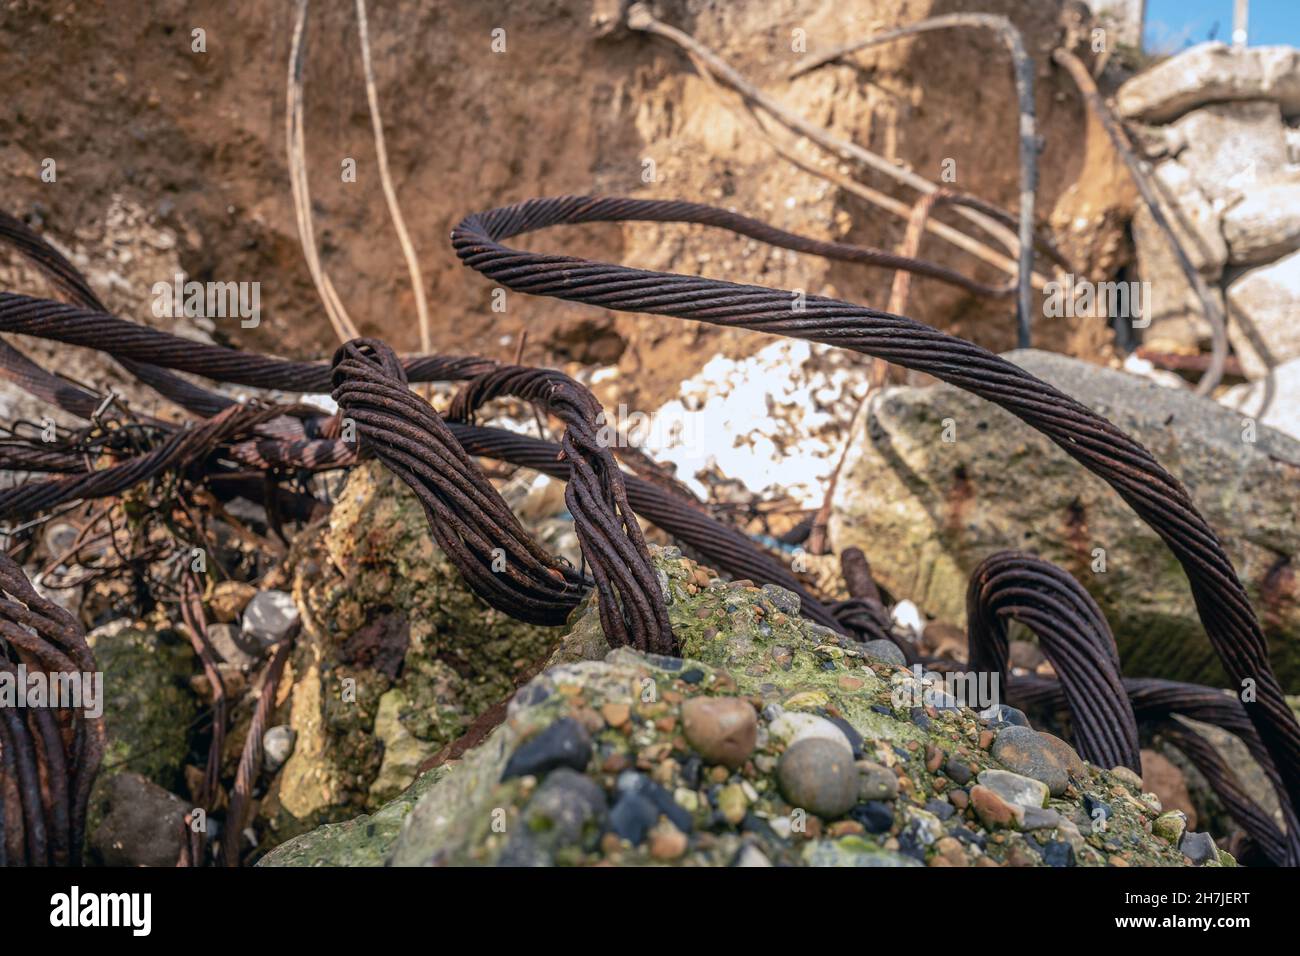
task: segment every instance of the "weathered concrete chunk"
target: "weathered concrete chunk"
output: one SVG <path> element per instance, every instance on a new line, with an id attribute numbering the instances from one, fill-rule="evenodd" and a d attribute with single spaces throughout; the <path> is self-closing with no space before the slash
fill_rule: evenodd
<path id="1" fill-rule="evenodd" d="M 1277 261 L 1248 271 L 1228 285 L 1227 296 L 1230 311 L 1229 334 L 1232 343 L 1248 377 L 1257 378 L 1264 376 L 1271 367 L 1300 356 L 1300 323 L 1297 319 L 1297 312 L 1300 308 L 1300 251 Z"/>
<path id="2" fill-rule="evenodd" d="M 167 789 L 180 788 L 183 767 L 190 746 L 189 729 L 199 711 L 199 702 L 188 686 L 196 664 L 190 643 L 173 631 L 154 631 L 125 620 L 99 627 L 88 634 L 88 642 L 104 675 L 104 719 L 107 735 L 107 748 L 103 762 L 103 768 L 124 767 Z M 100 783 L 106 775 L 101 770 Z"/>
<path id="3" fill-rule="evenodd" d="M 1247 191 L 1241 201 L 1227 210 L 1223 218 L 1223 235 L 1229 247 L 1231 263 L 1249 265 L 1268 262 L 1300 248 L 1300 177 L 1295 179 L 1262 185 Z"/>
<path id="4" fill-rule="evenodd" d="M 1185 167 L 1199 188 L 1213 201 L 1234 202 L 1258 185 L 1286 178 L 1289 172 L 1285 131 L 1282 115 L 1276 103 L 1262 101 L 1244 103 L 1216 104 L 1194 110 L 1177 121 L 1175 127 L 1188 143 L 1178 157 L 1178 162 Z"/>
<path id="5" fill-rule="evenodd" d="M 567 661 L 547 668 L 514 696 L 504 722 L 459 761 L 426 773 L 409 792 L 371 818 L 315 830 L 276 849 L 263 864 L 286 865 L 388 861 L 391 865 L 749 865 L 844 866 L 988 865 L 1024 862 L 1033 865 L 1106 865 L 1109 853 L 1085 843 L 1066 818 L 1086 812 L 1072 791 L 1049 822 L 1070 842 L 1040 853 L 1017 829 L 1025 811 L 979 785 L 967 796 L 937 766 L 944 747 L 984 780 L 997 766 L 988 752 L 953 742 L 977 739 L 982 721 L 971 709 L 940 711 L 926 731 L 890 708 L 894 680 L 907 672 L 866 656 L 855 642 L 779 610 L 789 598 L 762 588 L 695 587 L 697 568 L 679 556 L 658 551 L 655 559 L 673 597 L 668 610 L 683 658 L 664 658 L 619 647 L 598 660 Z M 753 751 L 742 766 L 707 762 L 682 733 L 688 711 L 693 725 L 712 701 L 741 701 L 759 723 Z M 1134 865 L 1178 865 L 1183 854 L 1147 831 L 1158 812 L 1128 800 L 1108 819 L 1108 830 Z M 589 734 L 590 761 L 533 762 L 527 775 L 505 772 L 521 752 L 542 750 L 533 742 Z M 1080 790 L 1101 794 L 1120 786 L 1115 774 L 1079 764 Z M 598 627 L 598 616 L 590 601 L 574 627 Z M 850 736 L 870 757 L 854 761 Z"/>
<path id="6" fill-rule="evenodd" d="M 1269 378 L 1231 387 L 1218 400 L 1226 406 L 1258 419 L 1260 423 L 1278 430 L 1300 441 L 1300 358 L 1295 358 L 1276 366 Z"/>
<path id="7" fill-rule="evenodd" d="M 858 422 L 835 495 L 830 531 L 835 549 L 863 547 L 881 584 L 897 597 L 909 597 L 937 618 L 964 623 L 966 583 L 973 568 L 992 552 L 1012 547 L 1033 551 L 1070 571 L 1097 599 L 1115 632 L 1126 674 L 1215 682 L 1224 677 L 1196 614 L 1185 575 L 1169 550 L 1107 484 L 1089 473 L 1046 438 L 995 406 L 951 386 L 889 389 L 869 402 Z M 1300 679 L 1300 587 L 1289 570 L 1300 553 L 1299 443 L 1205 399 L 1059 355 L 1024 350 L 1008 358 L 1094 409 L 1141 442 L 1182 482 L 1224 544 L 1258 609 L 1275 667 L 1285 687 Z M 943 441 L 944 420 L 952 419 L 956 442 Z"/>
<path id="8" fill-rule="evenodd" d="M 1196 183 L 1186 166 L 1175 160 L 1165 160 L 1153 169 L 1153 184 L 1161 201 L 1162 209 L 1174 232 L 1194 267 L 1207 279 L 1217 279 L 1228 257 L 1228 250 L 1220 226 L 1219 216 L 1212 203 Z M 1140 263 L 1158 253 L 1182 276 L 1162 232 L 1158 230 L 1146 204 L 1141 204 L 1134 219 L 1134 239 Z M 1141 276 L 1151 282 L 1159 277 L 1140 264 Z"/>
<path id="9" fill-rule="evenodd" d="M 462 734 L 477 715 L 511 693 L 519 673 L 539 665 L 560 636 L 559 629 L 530 626 L 488 607 L 468 589 L 457 570 L 433 543 L 420 503 L 404 484 L 375 461 L 354 469 L 328 521 L 302 549 L 294 589 L 302 598 L 302 624 L 289 665 L 292 680 L 288 704 L 276 719 L 288 724 L 296 736 L 295 747 L 270 785 L 261 809 L 268 842 L 276 843 L 316 825 L 348 819 L 363 810 L 378 808 L 410 785 L 423 761 Z"/>
<path id="10" fill-rule="evenodd" d="M 1154 123 L 1167 122 L 1200 105 L 1223 101 L 1262 99 L 1274 101 L 1288 114 L 1300 112 L 1300 51 L 1288 46 L 1264 46 L 1239 49 L 1220 42 L 1211 42 L 1195 46 L 1130 79 L 1118 91 L 1115 106 L 1122 117 Z"/>

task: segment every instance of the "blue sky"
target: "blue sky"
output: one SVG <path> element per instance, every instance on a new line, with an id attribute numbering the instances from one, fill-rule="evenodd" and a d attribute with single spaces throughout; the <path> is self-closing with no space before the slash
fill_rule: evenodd
<path id="1" fill-rule="evenodd" d="M 1212 38 L 1231 43 L 1234 0 L 1147 0 L 1144 46 L 1150 52 L 1173 52 Z M 1300 45 L 1300 0 L 1250 0 L 1249 21 L 1249 41 L 1251 45 L 1276 44 Z"/>

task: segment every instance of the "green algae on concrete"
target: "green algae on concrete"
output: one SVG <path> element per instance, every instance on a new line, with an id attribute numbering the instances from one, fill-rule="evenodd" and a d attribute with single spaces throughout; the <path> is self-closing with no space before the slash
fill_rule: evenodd
<path id="1" fill-rule="evenodd" d="M 93 630 L 86 636 L 99 668 L 104 674 L 103 718 L 106 735 L 106 749 L 91 793 L 86 830 L 88 836 L 98 828 L 110 789 L 108 781 L 119 772 L 133 771 L 169 791 L 184 793 L 183 768 L 190 750 L 190 737 L 201 707 L 188 684 L 197 661 L 188 642 L 174 631 L 156 629 L 145 622 L 119 621 Z"/>
<path id="2" fill-rule="evenodd" d="M 200 706 L 188 683 L 196 664 L 191 646 L 175 632 L 154 630 L 146 625 L 120 622 L 93 630 L 87 637 L 98 666 L 104 675 L 104 722 L 108 742 L 100 773 L 102 778 L 121 769 L 137 772 L 163 788 L 182 792 L 182 774 L 190 743 L 190 734 Z"/>
<path id="3" fill-rule="evenodd" d="M 1181 853 L 1149 830 L 1160 808 L 1112 773 L 1088 766 L 1060 798 L 1049 802 L 1056 824 L 1032 832 L 984 827 L 969 806 L 968 792 L 948 768 L 960 761 L 972 776 L 999 765 L 986 749 L 987 727 L 971 709 L 912 708 L 896 705 L 894 691 L 917 682 L 905 668 L 866 657 L 852 641 L 798 617 L 797 599 L 779 588 L 722 583 L 669 548 L 654 554 L 684 658 L 666 658 L 602 644 L 595 609 L 588 603 L 549 666 L 514 697 L 505 721 L 460 760 L 420 778 L 423 795 L 410 807 L 410 791 L 400 799 L 402 821 L 399 836 L 339 850 L 337 829 L 306 834 L 265 862 L 288 865 L 299 859 L 372 860 L 385 848 L 393 865 L 647 865 L 713 865 L 746 864 L 872 866 L 1045 864 L 1065 858 L 1074 865 L 1181 865 Z M 675 804 L 676 823 L 666 816 L 635 846 L 587 820 L 567 844 L 556 845 L 552 832 L 538 829 L 534 798 L 554 775 L 502 778 L 505 765 L 521 744 L 563 719 L 583 727 L 592 744 L 584 775 L 612 807 L 628 781 L 652 781 Z M 822 820 L 784 801 L 775 770 L 787 742 L 771 728 L 792 711 L 845 722 L 861 735 L 862 759 L 897 776 L 898 798 L 884 803 L 890 824 L 885 832 L 867 832 L 855 810 L 843 818 Z M 683 703 L 699 695 L 738 697 L 754 708 L 759 727 L 755 750 L 737 769 L 704 764 L 682 735 Z M 1104 799 L 1113 810 L 1104 826 L 1094 824 L 1084 809 L 1084 795 Z M 934 814 L 951 803 L 947 823 Z"/>
<path id="4" fill-rule="evenodd" d="M 405 816 L 426 791 L 449 772 L 449 768 L 441 767 L 427 773 L 372 815 L 364 815 L 345 822 L 323 825 L 305 835 L 282 844 L 261 859 L 257 865 L 294 867 L 315 866 L 381 866 L 385 864 Z"/>
<path id="5" fill-rule="evenodd" d="M 434 544 L 421 506 L 404 484 L 375 461 L 355 467 L 328 521 L 305 546 L 295 568 L 294 594 L 304 619 L 290 664 L 293 690 L 286 719 L 298 736 L 294 751 L 271 785 L 263 810 L 272 845 L 324 822 L 340 822 L 380 806 L 413 782 L 420 762 L 460 736 L 476 716 L 511 693 L 519 677 L 544 659 L 559 639 L 561 630 L 524 624 L 483 604 L 465 585 L 458 571 Z"/>

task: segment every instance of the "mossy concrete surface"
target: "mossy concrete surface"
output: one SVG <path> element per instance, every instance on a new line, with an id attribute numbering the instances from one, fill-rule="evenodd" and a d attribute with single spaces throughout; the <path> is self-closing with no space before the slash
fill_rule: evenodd
<path id="1" fill-rule="evenodd" d="M 261 861 L 267 865 L 380 863 L 400 865 L 779 864 L 802 865 L 1180 865 L 1184 858 L 1169 842 L 1150 832 L 1160 804 L 1112 772 L 1083 764 L 1062 796 L 1047 802 L 1048 824 L 986 825 L 970 798 L 978 773 L 1001 767 L 989 752 L 994 732 L 971 709 L 912 708 L 902 691 L 923 689 L 912 671 L 866 656 L 857 644 L 799 616 L 797 597 L 779 588 L 723 582 L 669 548 L 655 554 L 674 630 L 683 645 L 683 658 L 658 657 L 604 644 L 596 612 L 589 604 L 545 670 L 517 693 L 502 724 L 464 758 L 424 775 L 417 786 L 370 819 L 318 830 L 289 842 Z M 833 720 L 856 736 L 862 773 L 883 774 L 895 795 L 822 820 L 785 800 L 778 766 L 790 743 L 775 722 L 790 723 L 792 714 L 823 727 Z M 735 770 L 703 761 L 684 737 L 682 707 L 699 697 L 731 697 L 752 707 L 759 728 L 751 755 Z M 563 725 L 591 746 L 580 754 L 580 773 L 554 771 L 502 776 L 507 764 L 522 748 Z M 620 838 L 616 822 L 620 794 L 639 787 L 662 798 L 660 818 L 641 840 Z M 598 808 L 574 823 L 541 813 L 542 792 L 565 776 L 571 791 Z M 1100 825 L 1085 811 L 1084 796 L 1105 801 L 1110 816 Z"/>
<path id="2" fill-rule="evenodd" d="M 293 687 L 284 718 L 296 732 L 296 748 L 272 784 L 263 808 L 269 846 L 323 823 L 349 820 L 362 811 L 376 810 L 408 787 L 422 762 L 462 734 L 476 716 L 511 693 L 521 676 L 541 663 L 560 638 L 562 630 L 523 624 L 487 606 L 466 587 L 458 571 L 434 544 L 422 509 L 409 488 L 375 461 L 354 468 L 328 522 L 303 549 L 295 570 L 294 595 L 304 620 L 285 680 Z"/>

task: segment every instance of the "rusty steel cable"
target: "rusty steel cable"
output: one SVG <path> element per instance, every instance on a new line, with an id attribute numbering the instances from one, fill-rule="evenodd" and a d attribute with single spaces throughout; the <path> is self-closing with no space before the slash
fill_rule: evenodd
<path id="1" fill-rule="evenodd" d="M 650 271 L 562 255 L 538 254 L 507 247 L 501 242 L 521 234 L 563 224 L 633 220 L 670 221 L 681 211 L 681 203 L 617 198 L 561 197 L 533 200 L 468 216 L 452 232 L 453 247 L 464 263 L 498 284 L 522 293 L 554 297 L 619 311 L 660 314 L 806 339 L 872 355 L 933 376 L 997 404 L 1047 436 L 1090 471 L 1105 480 L 1167 544 L 1187 574 L 1198 613 L 1211 642 L 1234 683 L 1257 690 L 1246 708 L 1285 781 L 1293 804 L 1300 805 L 1300 728 L 1271 669 L 1264 637 L 1247 594 L 1218 539 L 1182 486 L 1143 446 L 1079 402 L 995 354 L 913 320 L 822 296 L 798 297 L 793 292 L 699 277 Z"/>
<path id="2" fill-rule="evenodd" d="M 196 374 L 213 380 L 263 389 L 276 389 L 295 392 L 329 392 L 331 371 L 328 364 L 278 359 L 191 340 L 121 319 L 98 308 L 89 308 L 0 291 L 0 332 L 29 335 L 99 350 L 115 357 Z M 426 357 L 406 372 L 412 381 L 431 381 L 472 371 L 457 372 L 464 360 L 458 358 Z"/>
<path id="3" fill-rule="evenodd" d="M 570 464 L 564 499 L 572 518 L 583 556 L 595 582 L 599 616 L 610 646 L 630 645 L 666 655 L 677 650 L 655 569 L 651 561 L 645 540 L 628 499 L 622 472 L 602 431 L 608 431 L 600 404 L 589 390 L 559 371 L 510 364 L 469 380 L 455 397 L 446 417 L 450 420 L 471 422 L 477 409 L 494 398 L 509 395 L 530 403 L 560 419 L 565 425 L 560 454 Z"/>
<path id="4" fill-rule="evenodd" d="M 1123 684 L 1137 719 L 1142 726 L 1164 727 L 1174 716 L 1216 726 L 1240 739 L 1276 791 L 1285 826 L 1284 841 L 1281 847 L 1270 850 L 1270 832 L 1264 831 L 1251 835 L 1277 866 L 1300 866 L 1300 829 L 1283 780 L 1240 700 L 1228 691 L 1189 683 L 1155 678 L 1123 678 Z M 1008 680 L 1008 700 L 1025 709 L 1068 710 L 1061 682 L 1056 679 L 1017 673 Z M 1237 818 L 1247 832 L 1251 832 L 1253 815 Z M 1216 792 L 1222 775 L 1207 775 L 1207 781 Z"/>
<path id="5" fill-rule="evenodd" d="M 0 748 L 4 749 L 3 778 L 0 783 L 12 782 L 15 801 L 8 801 L 8 787 L 5 796 L 10 805 L 6 807 L 7 857 L 11 865 L 47 866 L 50 856 L 46 832 L 47 822 L 31 733 L 24 718 L 9 708 L 0 709 Z"/>
<path id="6" fill-rule="evenodd" d="M 1268 813 L 1249 795 L 1236 774 L 1216 749 L 1204 736 L 1182 723 L 1170 719 L 1156 727 L 1157 734 L 1184 754 L 1204 777 L 1231 817 L 1238 822 L 1263 855 L 1272 863 L 1282 865 L 1293 848 L 1288 846 L 1288 840 Z"/>
<path id="7" fill-rule="evenodd" d="M 180 468 L 206 455 L 233 434 L 274 417 L 280 413 L 275 407 L 233 405 L 201 424 L 174 432 L 150 452 L 132 457 L 103 469 L 53 480 L 21 484 L 0 492 L 0 518 L 10 518 L 43 510 L 66 501 L 109 496 L 123 492 L 170 469 Z"/>
<path id="8" fill-rule="evenodd" d="M 24 223 L 6 212 L 0 210 L 0 241 L 9 245 L 31 263 L 76 305 L 100 312 L 108 311 L 84 277 L 61 253 Z M 6 343 L 0 343 L 0 375 L 20 384 L 54 404 L 87 419 L 103 399 L 92 392 L 51 375 L 32 363 Z M 233 400 L 195 385 L 156 366 L 119 357 L 119 362 L 127 371 L 165 397 L 195 414 L 209 417 L 234 404 Z M 43 393 L 55 390 L 51 397 Z"/>
<path id="9" fill-rule="evenodd" d="M 354 422 L 362 445 L 414 491 L 424 510 L 435 540 L 476 593 L 491 606 L 527 622 L 554 626 L 563 624 L 584 593 L 586 581 L 574 569 L 554 558 L 527 532 L 474 461 L 457 442 L 440 415 L 408 388 L 405 370 L 390 348 L 377 340 L 362 339 L 342 345 L 334 355 L 334 396 L 342 416 Z"/>
<path id="10" fill-rule="evenodd" d="M 11 863 L 78 865 L 81 858 L 90 788 L 106 747 L 102 720 L 48 697 L 44 706 L 31 703 L 24 709 L 0 707 L 0 749 L 6 751 L 0 769 L 0 816 L 4 816 L 6 833 L 0 839 L 0 853 Z M 16 680 L 19 666 L 44 672 L 52 695 L 54 688 L 73 688 L 74 681 L 95 675 L 95 663 L 81 626 L 66 610 L 38 595 L 19 566 L 0 550 L 0 668 Z M 21 808 L 10 806 L 10 779 Z"/>
<path id="11" fill-rule="evenodd" d="M 836 618 L 784 565 L 756 546 L 746 535 L 713 518 L 685 498 L 656 483 L 631 474 L 623 476 L 633 510 L 687 545 L 718 569 L 736 577 L 779 585 L 798 594 L 805 614 L 821 625 L 841 629 Z M 351 466 L 356 460 L 355 449 L 334 437 L 282 438 L 249 437 L 234 440 L 227 450 L 233 460 L 264 469 L 325 469 Z M 559 445 L 498 429 L 448 422 L 449 427 L 468 452 L 530 468 L 567 481 L 570 467 L 561 458 Z M 0 467 L 36 471 L 78 473 L 86 471 L 85 459 L 71 452 L 44 451 L 16 444 L 0 447 Z M 405 360 L 408 371 L 421 381 L 462 380 L 496 367 L 489 359 L 426 357 Z M 48 507 L 51 500 L 64 501 L 83 486 L 67 486 L 31 493 L 31 497 Z M 301 420 L 301 434 L 324 435 L 329 422 L 338 423 L 336 417 Z M 219 475 L 209 478 L 214 487 L 236 479 Z M 187 340 L 158 333 L 183 350 Z M 145 468 L 136 473 L 150 477 L 158 473 Z"/>
<path id="12" fill-rule="evenodd" d="M 217 664 L 217 658 L 208 635 L 208 627 L 196 574 L 192 569 L 185 569 L 182 577 L 180 607 L 188 636 L 210 686 L 212 698 L 212 735 L 208 751 L 202 786 L 198 793 L 197 804 L 209 811 L 213 808 L 218 791 L 220 766 L 226 731 L 228 704 L 225 684 Z"/>
<path id="13" fill-rule="evenodd" d="M 860 640 L 887 640 L 897 645 L 906 653 L 911 649 L 905 648 L 893 635 L 891 618 L 884 606 L 879 590 L 872 576 L 866 556 L 859 548 L 851 547 L 844 550 L 840 555 L 842 577 L 850 595 L 849 599 L 835 602 L 831 607 L 836 619 L 845 626 Z"/>
<path id="14" fill-rule="evenodd" d="M 557 256 L 539 257 L 498 247 L 489 251 L 493 263 L 482 271 L 504 268 L 512 281 L 500 281 L 509 287 L 604 304 L 641 311 L 657 311 L 726 324 L 759 327 L 844 346 L 873 355 L 901 355 L 911 360 L 897 363 L 922 369 L 995 401 L 1046 432 L 1082 462 L 1105 476 L 1142 516 L 1169 524 L 1162 535 L 1183 561 L 1193 582 L 1226 591 L 1229 599 L 1217 618 L 1207 614 L 1207 603 L 1199 592 L 1196 600 L 1204 621 L 1229 631 L 1241 621 L 1241 604 L 1250 623 L 1254 620 L 1248 604 L 1232 592 L 1241 587 L 1208 528 L 1191 507 L 1180 487 L 1161 472 L 1148 455 L 1107 423 L 997 357 L 906 319 L 819 298 L 810 299 L 802 310 L 793 307 L 794 298 L 777 300 L 786 308 L 772 308 L 771 297 L 785 295 L 779 291 L 626 269 Z M 125 351 L 132 360 L 162 359 L 161 364 L 218 379 L 225 373 L 266 380 L 284 374 L 287 365 L 298 375 L 295 390 L 304 388 L 304 374 L 317 377 L 324 366 L 245 356 L 211 346 L 226 364 L 221 374 L 213 374 L 211 366 L 184 368 L 187 359 L 175 338 L 159 332 L 124 343 L 118 332 L 138 327 L 91 309 L 86 316 L 54 303 L 7 295 L 0 299 L 0 323 L 16 317 L 14 326 L 0 325 L 0 330 L 15 330 L 57 339 L 82 336 L 92 348 L 97 337 L 105 351 Z M 618 209 L 618 205 L 637 201 L 568 199 L 529 203 L 529 215 L 492 235 L 489 241 L 561 221 L 594 221 L 621 218 L 620 212 L 656 221 L 672 219 L 674 203 L 657 204 L 659 208 Z M 570 463 L 557 460 L 555 445 L 504 432 L 452 422 L 445 427 L 467 454 L 547 460 L 529 465 L 567 479 Z M 408 377 L 454 370 L 448 377 L 466 379 L 498 367 L 494 362 L 428 358 L 405 363 Z M 295 441 L 337 442 L 333 437 L 303 438 L 308 435 L 330 436 L 330 422 L 305 418 L 274 430 L 276 439 L 253 439 L 262 447 L 273 444 L 293 446 Z M 1173 503 L 1141 494 L 1130 485 L 1151 467 Z M 664 490 L 627 477 L 627 500 L 644 515 L 646 490 L 665 498 Z M 692 526 L 707 535 L 718 523 L 668 497 L 668 513 L 686 512 Z M 387 376 L 407 393 L 402 366 L 392 355 L 384 361 Z M 544 208 L 555 203 L 603 203 L 603 208 L 560 211 Z M 748 549 L 792 579 L 783 567 L 735 532 Z M 837 624 L 831 611 L 805 599 L 805 612 L 816 618 L 818 610 Z M 564 274 L 558 290 L 545 288 L 558 267 Z M 728 213 L 694 220 L 722 225 Z M 1261 732 L 1258 741 L 1272 752 L 1277 744 Z M 463 230 L 458 230 L 457 249 L 466 259 Z M 1249 661 L 1252 648 L 1248 644 L 1236 653 Z M 1251 719 L 1259 723 L 1259 708 L 1252 709 Z M 61 320 L 70 316 L 75 320 L 71 329 Z M 683 283 L 704 283 L 684 290 Z M 486 216 L 511 212 L 501 209 Z M 917 355 L 928 348 L 931 356 Z"/>
<path id="15" fill-rule="evenodd" d="M 1035 199 L 1038 186 L 1038 154 L 1041 147 L 1036 129 L 1033 61 L 1027 54 L 1021 33 L 1006 16 L 981 13 L 953 13 L 934 17 L 844 45 L 800 63 L 789 73 L 792 79 L 858 51 L 930 31 L 954 28 L 970 28 L 991 30 L 998 35 L 1010 54 L 1019 113 L 1017 132 L 1020 174 L 1017 297 L 1017 348 L 1028 348 L 1031 343 L 1030 319 L 1033 302 L 1031 275 L 1034 259 L 1035 225 Z M 923 215 L 919 229 L 925 228 Z"/>
<path id="16" fill-rule="evenodd" d="M 222 862 L 229 867 L 236 867 L 240 865 L 242 833 L 249 820 L 254 787 L 263 766 L 264 748 L 263 737 L 275 708 L 275 700 L 283 672 L 293 646 L 293 634 L 277 643 L 267 666 L 253 716 L 249 724 L 237 770 L 221 844 Z"/>
<path id="17" fill-rule="evenodd" d="M 999 210 L 971 197 L 942 187 L 923 195 L 915 202 L 899 252 L 901 256 L 909 258 L 918 256 L 926 225 L 935 209 L 944 205 L 953 205 L 977 208 L 996 218 Z M 827 484 L 821 505 L 812 518 L 808 539 L 808 550 L 814 554 L 825 554 L 830 517 L 834 497 L 851 444 L 846 440 L 834 470 Z M 898 269 L 894 274 L 886 312 L 904 315 L 910 295 L 912 272 Z M 857 405 L 852 420 L 856 420 L 866 403 L 876 391 L 885 385 L 889 377 L 889 364 L 881 358 L 872 358 L 867 388 Z M 1000 291 L 1008 295 L 1017 294 L 1018 282 L 1014 279 Z M 1064 261 L 1052 246 L 1052 255 L 1059 262 Z"/>
<path id="18" fill-rule="evenodd" d="M 713 518 L 704 511 L 663 486 L 632 475 L 624 475 L 629 502 L 635 512 L 711 562 L 714 567 L 737 578 L 776 584 L 800 596 L 802 613 L 818 623 L 841 631 L 845 630 L 828 607 L 815 597 L 784 564 L 758 546 L 744 533 Z M 558 456 L 559 445 L 501 429 L 448 422 L 451 432 L 467 453 L 501 460 L 538 471 L 567 481 L 570 466 Z"/>
<path id="19" fill-rule="evenodd" d="M 1086 590 L 1068 573 L 1041 558 L 1016 550 L 995 553 L 979 564 L 970 577 L 966 601 L 970 668 L 995 674 L 1005 686 L 1009 669 L 1008 621 L 1016 620 L 1036 634 L 1040 649 L 1060 677 L 1081 756 L 1105 768 L 1124 766 L 1141 773 L 1137 722 L 1120 677 L 1120 661 L 1115 641 L 1104 615 Z"/>

